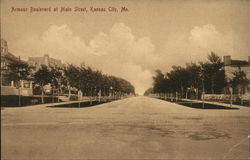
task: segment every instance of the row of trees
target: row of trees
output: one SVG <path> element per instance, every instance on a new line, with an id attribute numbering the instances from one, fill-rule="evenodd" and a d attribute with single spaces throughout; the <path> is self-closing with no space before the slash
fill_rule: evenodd
<path id="1" fill-rule="evenodd" d="M 156 74 L 153 78 L 153 87 L 145 92 L 145 94 L 154 93 L 174 93 L 178 92 L 181 97 L 187 97 L 187 94 L 192 92 L 197 96 L 203 92 L 210 94 L 214 94 L 227 93 L 229 92 L 229 88 L 233 88 L 234 93 L 244 92 L 244 90 L 249 83 L 249 81 L 246 77 L 246 75 L 244 72 L 240 71 L 234 73 L 233 72 L 234 76 L 231 80 L 226 78 L 225 72 L 221 58 L 212 52 L 212 53 L 208 55 L 208 61 L 204 62 L 194 63 L 187 63 L 185 67 L 177 66 L 173 66 L 171 71 L 164 74 L 159 70 L 156 70 Z"/>
<path id="2" fill-rule="evenodd" d="M 64 70 L 65 76 L 69 85 L 83 91 L 84 94 L 90 96 L 94 94 L 94 95 L 101 90 L 103 95 L 108 95 L 110 90 L 116 92 L 129 94 L 132 93 L 134 94 L 134 88 L 132 84 L 126 80 L 117 77 L 104 74 L 103 74 L 98 70 L 94 70 L 90 67 L 83 65 L 79 67 L 71 64 L 64 68 Z"/>
<path id="3" fill-rule="evenodd" d="M 28 63 L 19 59 L 9 59 L 10 63 L 8 64 L 8 68 L 3 76 L 9 81 L 13 81 L 20 86 L 20 80 L 26 80 L 33 81 L 35 86 L 39 87 L 43 98 L 44 92 L 44 86 L 50 84 L 51 88 L 59 90 L 60 94 L 63 90 L 67 89 L 70 93 L 71 88 L 74 88 L 82 92 L 86 96 L 96 96 L 98 93 L 104 96 L 112 94 L 127 94 L 134 93 L 134 89 L 133 85 L 129 82 L 121 78 L 104 74 L 101 71 L 92 69 L 91 67 L 83 65 L 78 66 L 71 64 L 66 65 L 62 67 L 50 66 L 41 65 L 39 69 L 36 69 L 35 67 L 28 65 Z"/>

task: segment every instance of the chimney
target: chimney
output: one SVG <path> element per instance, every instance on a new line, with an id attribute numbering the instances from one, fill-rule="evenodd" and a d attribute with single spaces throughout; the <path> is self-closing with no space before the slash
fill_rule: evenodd
<path id="1" fill-rule="evenodd" d="M 231 56 L 225 56 L 223 57 L 224 61 L 224 65 L 231 65 Z"/>

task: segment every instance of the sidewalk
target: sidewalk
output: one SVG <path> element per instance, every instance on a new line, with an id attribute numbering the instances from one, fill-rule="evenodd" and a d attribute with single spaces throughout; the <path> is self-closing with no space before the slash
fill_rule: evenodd
<path id="1" fill-rule="evenodd" d="M 84 97 L 83 99 L 79 101 L 77 100 L 73 101 L 59 102 L 50 103 L 38 104 L 23 106 L 11 107 L 7 107 L 1 106 L 1 109 L 8 109 L 21 108 L 34 107 L 38 108 L 39 107 L 50 107 L 62 105 L 73 104 L 81 103 L 85 102 L 89 102 L 90 104 L 91 100 L 93 102 L 99 102 L 97 101 L 104 102 L 109 102 L 117 100 L 120 100 L 118 99 L 112 99 L 108 97 L 101 97 L 100 99 L 92 97 L 92 99 Z M 119 98 L 121 99 L 125 98 L 123 97 L 124 98 Z"/>
<path id="2" fill-rule="evenodd" d="M 229 107 L 236 108 L 244 107 L 246 106 L 232 104 L 232 105 L 224 103 L 211 101 L 204 101 L 204 103 L 209 104 L 217 105 L 225 107 Z M 203 103 L 203 101 L 202 100 L 188 99 L 184 99 L 186 98 L 182 99 L 179 100 L 189 102 L 199 103 Z M 177 102 L 178 104 L 178 101 Z"/>
<path id="3" fill-rule="evenodd" d="M 88 100 L 83 100 L 81 101 L 75 101 L 61 102 L 50 103 L 38 104 L 30 105 L 26 106 L 22 106 L 18 107 L 20 106 L 14 107 L 1 107 L 1 109 L 9 109 L 20 108 L 35 107 L 46 107 L 44 106 L 49 107 L 60 105 L 72 104 L 76 103 L 89 102 L 87 101 L 91 102 Z"/>
<path id="4" fill-rule="evenodd" d="M 225 107 L 234 108 L 239 108 L 243 107 L 245 108 L 249 106 L 238 105 L 234 104 L 230 105 L 230 103 L 225 103 L 212 101 L 208 101 L 204 100 L 204 103 L 209 104 L 221 106 Z M 169 101 L 169 102 L 173 102 L 179 103 L 179 104 L 188 102 L 199 103 L 203 103 L 203 101 L 201 100 L 194 99 L 190 99 L 182 98 L 177 100 L 177 102 L 175 100 L 177 99 L 173 98 L 173 101 Z M 151 98 L 157 98 L 166 99 L 164 100 L 170 99 L 169 97 L 163 98 L 165 97 L 159 97 L 155 96 Z M 186 102 L 181 102 L 181 101 L 185 101 Z"/>

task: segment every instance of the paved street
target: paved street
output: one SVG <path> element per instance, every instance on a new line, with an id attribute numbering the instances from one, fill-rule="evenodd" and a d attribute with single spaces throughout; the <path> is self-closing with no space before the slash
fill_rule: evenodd
<path id="1" fill-rule="evenodd" d="M 15 108 L 6 108 L 1 111 L 2 130 L 1 141 L 2 159 L 51 159 L 66 159 L 64 160 L 73 159 L 247 159 L 248 155 L 248 149 L 249 107 L 242 107 L 238 110 L 222 110 L 210 109 L 205 110 L 190 108 L 160 100 L 148 97 L 138 96 L 91 107 L 79 108 L 53 108 L 44 106 Z"/>

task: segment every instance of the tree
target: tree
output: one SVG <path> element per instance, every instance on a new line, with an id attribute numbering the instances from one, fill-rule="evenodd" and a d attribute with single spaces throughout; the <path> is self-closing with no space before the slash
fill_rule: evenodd
<path id="1" fill-rule="evenodd" d="M 32 67 L 29 66 L 28 63 L 25 62 L 20 60 L 21 59 L 9 59 L 10 61 L 8 65 L 8 69 L 4 75 L 8 81 L 14 81 L 16 83 L 19 90 L 19 106 L 21 106 L 21 93 L 20 86 L 21 80 L 30 80 L 31 78 L 31 71 Z"/>
<path id="2" fill-rule="evenodd" d="M 80 74 L 81 72 L 80 67 L 76 66 L 72 64 L 67 65 L 64 69 L 64 74 L 67 80 L 67 85 L 69 92 L 69 97 L 71 93 L 71 87 L 73 87 L 78 88 L 79 86 L 79 82 L 80 84 L 79 80 Z"/>
<path id="3" fill-rule="evenodd" d="M 57 89 L 57 93 L 59 97 L 59 94 L 60 93 L 62 93 L 62 85 L 67 85 L 67 82 L 64 75 L 64 71 L 62 67 L 55 66 L 50 68 L 51 69 L 50 73 L 51 71 L 51 76 L 52 80 L 51 78 L 52 82 L 51 80 L 52 88 L 53 88 L 52 91 L 52 95 L 54 95 L 54 90 Z M 59 101 L 59 99 L 58 97 L 58 101 Z"/>
<path id="4" fill-rule="evenodd" d="M 43 65 L 41 65 L 41 66 L 37 72 L 35 72 L 34 77 L 34 81 L 35 83 L 40 85 L 41 87 L 42 99 L 42 103 L 44 103 L 44 85 L 48 84 L 52 82 L 53 76 L 51 72 L 47 66 Z"/>
<path id="5" fill-rule="evenodd" d="M 173 91 L 181 93 L 181 96 L 183 96 L 185 91 L 186 91 L 186 90 L 190 85 L 190 72 L 188 72 L 186 68 L 178 66 L 173 66 L 171 72 L 167 74 L 169 78 L 172 85 L 172 89 Z"/>
<path id="6" fill-rule="evenodd" d="M 250 82 L 249 79 L 247 79 L 245 72 L 241 71 L 235 71 L 237 72 L 233 72 L 233 76 L 234 75 L 232 79 L 231 78 L 230 83 L 233 88 L 236 94 L 237 93 L 243 94 L 247 91 L 245 91 Z"/>
<path id="7" fill-rule="evenodd" d="M 86 96 L 96 96 L 99 91 L 102 90 L 104 95 L 109 95 L 110 89 L 112 86 L 112 90 L 117 93 L 134 93 L 134 87 L 127 81 L 121 78 L 120 78 L 113 76 L 102 74 L 102 72 L 98 70 L 95 70 L 88 66 L 82 65 L 80 67 L 73 65 L 68 65 L 64 70 L 65 76 L 68 80 L 69 85 L 73 86 L 79 90 L 84 91 Z"/>
<path id="8" fill-rule="evenodd" d="M 144 92 L 144 96 L 148 96 L 149 94 L 153 93 L 153 88 L 149 88 Z"/>
<path id="9" fill-rule="evenodd" d="M 214 94 L 217 93 L 221 93 L 223 90 L 227 85 L 226 77 L 225 75 L 225 71 L 223 68 L 223 64 L 220 57 L 218 56 L 213 52 L 212 51 L 210 55 L 208 55 L 208 60 L 210 61 L 203 63 L 204 62 L 200 62 L 201 68 L 202 66 L 204 81 L 204 85 L 206 92 L 206 93 L 210 93 Z"/>
<path id="10" fill-rule="evenodd" d="M 189 75 L 189 82 L 190 86 L 194 87 L 195 88 L 200 88 L 201 86 L 201 66 L 194 63 L 187 63 L 186 65 L 186 69 Z"/>
<path id="11" fill-rule="evenodd" d="M 208 61 L 204 62 L 199 62 L 199 64 L 191 63 L 187 63 L 185 67 L 177 66 L 172 66 L 172 69 L 168 72 L 164 74 L 159 70 L 156 70 L 156 74 L 153 78 L 153 93 L 171 93 L 176 92 L 180 93 L 181 97 L 183 97 L 185 92 L 187 97 L 187 90 L 192 91 L 196 93 L 197 99 L 200 91 L 204 89 L 207 93 L 221 93 L 227 84 L 225 73 L 222 62 L 220 57 L 213 52 L 208 55 Z"/>
<path id="12" fill-rule="evenodd" d="M 156 74 L 153 78 L 153 89 L 154 93 L 160 93 L 164 92 L 164 74 L 160 71 L 162 70 L 156 70 L 156 72 L 155 70 Z"/>

